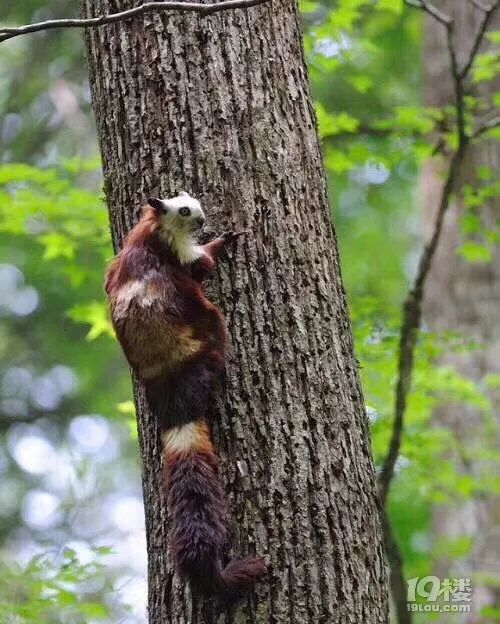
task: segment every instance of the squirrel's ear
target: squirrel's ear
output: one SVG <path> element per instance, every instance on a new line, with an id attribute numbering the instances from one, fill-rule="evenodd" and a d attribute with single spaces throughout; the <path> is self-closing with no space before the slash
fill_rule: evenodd
<path id="1" fill-rule="evenodd" d="M 184 191 L 180 191 L 179 194 L 179 196 L 184 197 L 188 197 L 190 196 L 188 192 Z"/>
<path id="2" fill-rule="evenodd" d="M 148 205 L 154 209 L 161 214 L 165 214 L 167 211 L 163 201 L 159 199 L 155 198 L 149 198 L 148 201 Z"/>

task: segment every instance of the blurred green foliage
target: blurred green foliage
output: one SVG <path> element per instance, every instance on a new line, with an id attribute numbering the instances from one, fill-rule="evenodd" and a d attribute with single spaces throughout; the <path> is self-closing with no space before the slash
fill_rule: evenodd
<path id="1" fill-rule="evenodd" d="M 0 169 L 0 263 L 16 266 L 41 299 L 34 312 L 24 315 L 3 313 L 0 329 L 0 379 L 14 366 L 39 373 L 62 362 L 77 373 L 78 389 L 53 410 L 31 406 L 25 414 L 9 412 L 12 402 L 0 403 L 0 429 L 4 449 L 9 449 L 9 432 L 20 423 L 52 423 L 62 433 L 74 415 L 96 413 L 134 429 L 129 375 L 116 346 L 107 315 L 102 288 L 103 269 L 112 252 L 105 205 L 99 191 L 101 181 L 97 159 L 90 157 L 97 149 L 89 107 L 80 33 L 59 31 L 19 39 L 0 48 L 0 110 L 2 158 Z M 330 186 L 334 222 L 340 242 L 343 278 L 346 285 L 377 465 L 386 453 L 392 420 L 400 312 L 421 244 L 420 212 L 415 195 L 420 167 L 434 147 L 428 136 L 439 124 L 453 128 L 453 111 L 421 107 L 422 22 L 420 13 L 404 7 L 403 0 L 302 1 L 306 51 Z M 424 332 L 420 338 L 402 451 L 390 500 L 390 515 L 405 558 L 406 578 L 434 573 L 430 513 L 432 505 L 479 496 L 495 488 L 494 481 L 486 476 L 474 480 L 459 474 L 444 452 L 460 443 L 448 431 L 432 422 L 432 411 L 441 401 L 473 405 L 489 423 L 491 407 L 486 390 L 449 368 L 435 365 L 442 353 L 479 348 L 462 336 Z M 101 567 L 82 565 L 69 549 L 58 564 L 38 556 L 16 570 L 11 561 L 0 581 L 0 617 L 2 621 L 56 623 L 73 613 L 71 621 L 105 621 L 112 617 L 98 595 L 81 601 L 77 588 L 103 572 Z M 480 205 L 499 190 L 491 171 L 478 171 L 479 185 L 462 189 L 468 211 L 461 225 L 467 238 L 458 252 L 470 262 L 488 262 L 499 235 L 481 223 Z M 39 11 L 39 2 L 6 3 L 6 20 L 21 24 L 42 17 L 67 15 L 67 3 L 51 0 Z M 22 497 L 45 479 L 22 472 L 10 453 L 0 468 Z M 12 560 L 9 539 L 23 521 L 18 504 L 0 514 L 1 553 Z M 476 81 L 491 80 L 498 70 L 496 57 L 483 53 L 474 69 Z M 122 448 L 138 485 L 137 450 L 133 441 Z M 95 499 L 119 487 L 118 477 L 110 473 L 108 482 L 91 494 Z M 45 541 L 37 533 L 36 542 L 49 549 L 51 540 L 59 548 L 69 534 L 55 533 Z M 486 443 L 482 449 L 457 449 L 461 453 L 481 454 L 489 462 L 498 456 Z M 441 546 L 458 555 L 471 545 L 458 542 Z M 452 129 L 444 136 L 450 145 L 454 144 Z M 485 103 L 470 99 L 471 110 Z M 492 374 L 489 384 L 499 386 Z M 70 532 L 71 514 L 65 520 Z M 11 596 L 23 596 L 14 603 Z"/>
<path id="2" fill-rule="evenodd" d="M 40 555 L 35 557 L 22 567 L 6 564 L 3 568 L 3 577 L 0 586 L 0 619 L 5 624 L 19 624 L 59 622 L 62 618 L 75 624 L 84 624 L 90 620 L 94 622 L 109 622 L 110 610 L 101 599 L 100 591 L 111 592 L 112 588 L 107 581 L 104 572 L 104 563 L 98 560 L 107 553 L 107 549 L 101 548 L 96 551 L 96 561 L 84 564 L 78 558 L 77 554 L 68 548 L 59 556 Z M 96 585 L 100 592 L 95 591 Z"/>
<path id="3" fill-rule="evenodd" d="M 85 349 L 74 349 L 81 339 L 83 329 L 69 321 L 83 322 L 89 325 L 86 338 L 92 340 L 103 334 L 113 337 L 102 289 L 103 268 L 113 254 L 109 232 L 107 211 L 102 198 L 95 191 L 99 161 L 95 159 L 83 162 L 74 160 L 62 161 L 58 168 L 39 168 L 26 164 L 5 164 L 0 167 L 0 261 L 13 261 L 43 293 L 43 301 L 36 312 L 36 322 L 28 325 L 22 335 L 31 348 L 24 356 L 19 351 L 9 364 L 57 362 L 61 361 L 69 365 L 78 373 L 81 392 L 92 389 L 92 396 L 87 399 L 87 409 L 110 414 L 110 397 L 121 398 L 110 387 L 117 385 L 126 395 L 129 385 L 123 382 L 123 367 L 110 368 L 110 357 L 117 351 L 110 341 L 100 341 Z M 7 339 L 3 347 L 6 356 L 12 347 Z"/>

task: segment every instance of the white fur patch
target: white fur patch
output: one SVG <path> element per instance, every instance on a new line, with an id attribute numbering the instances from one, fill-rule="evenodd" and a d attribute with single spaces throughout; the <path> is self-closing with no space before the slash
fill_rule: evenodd
<path id="1" fill-rule="evenodd" d="M 165 449 L 165 451 L 170 452 L 186 453 L 194 447 L 196 446 L 199 436 L 199 432 L 195 421 L 182 426 L 170 429 L 163 434 L 162 438 Z"/>
<path id="2" fill-rule="evenodd" d="M 204 253 L 201 246 L 197 245 L 190 234 L 181 230 L 169 229 L 164 228 L 161 233 L 169 245 L 172 251 L 178 258 L 181 264 L 189 264 L 194 262 L 200 258 Z"/>
<path id="3" fill-rule="evenodd" d="M 123 317 L 127 315 L 128 308 L 133 300 L 142 307 L 150 307 L 153 303 L 156 297 L 151 293 L 151 289 L 148 288 L 148 280 L 132 280 L 123 285 L 119 290 L 116 296 L 116 301 L 114 315 L 117 318 Z"/>
<path id="4" fill-rule="evenodd" d="M 197 245 L 193 237 L 194 232 L 204 223 L 205 217 L 199 201 L 185 192 L 181 192 L 178 196 L 168 199 L 160 199 L 166 211 L 160 216 L 161 230 L 161 235 L 182 264 L 190 264 L 200 258 L 203 254 L 201 247 Z M 188 214 L 182 214 L 182 208 L 188 208 Z"/>

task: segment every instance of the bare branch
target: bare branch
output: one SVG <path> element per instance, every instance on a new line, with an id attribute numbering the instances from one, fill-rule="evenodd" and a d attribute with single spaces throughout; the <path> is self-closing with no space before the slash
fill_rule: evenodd
<path id="1" fill-rule="evenodd" d="M 411 7 L 420 9 L 424 11 L 430 15 L 439 22 L 445 26 L 450 25 L 453 21 L 449 16 L 430 3 L 426 0 L 405 0 L 405 4 Z"/>
<path id="2" fill-rule="evenodd" d="M 269 0 L 224 0 L 220 2 L 209 4 L 204 4 L 196 2 L 184 2 L 177 0 L 155 2 L 148 2 L 133 8 L 116 13 L 84 19 L 56 19 L 15 27 L 0 27 L 0 43 L 9 39 L 22 35 L 46 30 L 66 28 L 86 28 L 97 27 L 107 24 L 121 21 L 156 11 L 162 11 L 196 12 L 204 16 L 223 11 L 238 9 L 245 9 L 262 4 Z"/>
<path id="3" fill-rule="evenodd" d="M 473 139 L 480 137 L 483 134 L 495 128 L 500 127 L 500 116 L 497 116 L 483 121 L 478 124 L 471 137 Z"/>
<path id="4" fill-rule="evenodd" d="M 495 12 L 500 6 L 500 0 L 495 0 L 491 5 L 485 6 L 478 0 L 468 0 L 483 13 L 473 44 L 463 67 L 459 68 L 456 49 L 454 42 L 454 24 L 453 19 L 425 0 L 405 0 L 406 5 L 425 11 L 445 27 L 446 31 L 447 45 L 449 55 L 455 95 L 455 107 L 457 118 L 457 127 L 459 142 L 463 146 L 467 140 L 465 122 L 464 83 L 473 64 L 482 43 L 489 24 Z"/>
<path id="5" fill-rule="evenodd" d="M 435 7 L 426 0 L 405 0 L 406 5 L 422 10 L 427 13 L 434 19 L 444 26 L 446 31 L 446 37 L 455 94 L 455 106 L 457 117 L 457 127 L 460 145 L 464 143 L 466 139 L 465 126 L 465 108 L 463 88 L 461 73 L 458 64 L 456 49 L 454 43 L 454 22 L 452 18 Z"/>
<path id="6" fill-rule="evenodd" d="M 482 11 L 486 12 L 490 10 L 491 5 L 489 6 L 483 5 L 481 1 L 480 3 L 480 0 L 468 0 L 468 2 L 478 9 Z"/>
<path id="7" fill-rule="evenodd" d="M 421 324 L 422 304 L 425 282 L 439 241 L 445 214 L 448 209 L 457 173 L 462 161 L 468 138 L 465 132 L 465 106 L 462 80 L 460 74 L 454 42 L 454 24 L 452 19 L 441 14 L 436 15 L 434 8 L 423 0 L 406 0 L 407 4 L 425 11 L 446 28 L 446 39 L 455 94 L 456 121 L 459 140 L 457 149 L 451 159 L 445 183 L 442 191 L 431 238 L 422 251 L 414 281 L 403 306 L 403 316 L 398 349 L 398 371 L 395 396 L 394 419 L 389 448 L 383 463 L 379 479 L 379 491 L 382 505 L 385 505 L 394 473 L 396 462 L 400 452 L 408 394 L 410 393 L 413 373 L 415 348 Z"/>
<path id="8" fill-rule="evenodd" d="M 477 8 L 483 12 L 483 16 L 479 25 L 477 33 L 467 59 L 465 62 L 463 67 L 459 73 L 460 78 L 463 82 L 467 76 L 473 64 L 485 35 L 488 26 L 495 12 L 500 6 L 500 0 L 496 0 L 494 3 L 487 7 L 484 6 L 475 0 L 470 0 L 474 5 Z"/>
<path id="9" fill-rule="evenodd" d="M 452 22 L 446 26 L 446 36 L 448 52 L 449 56 L 455 96 L 455 107 L 457 118 L 457 129 L 460 146 L 464 146 L 466 141 L 465 118 L 465 112 L 464 89 L 463 83 L 459 68 L 456 50 L 454 43 L 454 24 Z"/>
<path id="10" fill-rule="evenodd" d="M 500 5 L 500 0 L 496 0 L 490 7 L 483 6 L 480 0 L 470 0 L 483 14 L 473 44 L 463 68 L 459 68 L 455 43 L 455 28 L 453 19 L 425 0 L 404 0 L 407 5 L 422 10 L 446 28 L 446 39 L 454 92 L 458 145 L 450 160 L 446 177 L 436 214 L 431 238 L 425 246 L 421 254 L 415 278 L 404 303 L 399 341 L 396 391 L 395 395 L 394 418 L 389 446 L 379 477 L 379 492 L 382 505 L 382 523 L 384 532 L 385 546 L 391 569 L 391 591 L 396 609 L 399 624 L 408 624 L 411 620 L 405 607 L 405 591 L 403 571 L 403 562 L 387 516 L 386 505 L 389 491 L 401 447 L 408 396 L 411 389 L 414 365 L 415 350 L 421 325 L 423 299 L 425 283 L 431 267 L 440 238 L 446 213 L 449 208 L 457 177 L 471 139 L 475 138 L 491 129 L 500 125 L 500 118 L 493 118 L 479 124 L 474 132 L 469 136 L 466 131 L 465 118 L 466 106 L 464 92 L 464 83 L 480 47 L 493 13 Z"/>
<path id="11" fill-rule="evenodd" d="M 416 275 L 411 289 L 408 294 L 403 307 L 403 318 L 400 336 L 398 358 L 398 373 L 395 400 L 395 413 L 393 427 L 387 455 L 383 463 L 379 479 L 379 492 L 382 504 L 385 505 L 390 486 L 394 473 L 395 466 L 400 450 L 408 395 L 411 387 L 414 363 L 414 353 L 421 323 L 422 305 L 425 282 L 430 269 L 439 241 L 445 216 L 451 202 L 451 198 L 458 172 L 463 161 L 467 140 L 463 145 L 459 145 L 450 162 L 434 223 L 432 235 L 421 254 Z"/>

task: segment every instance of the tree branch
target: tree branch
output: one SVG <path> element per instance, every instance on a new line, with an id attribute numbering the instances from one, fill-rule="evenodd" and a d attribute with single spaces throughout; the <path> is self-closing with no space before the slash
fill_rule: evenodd
<path id="1" fill-rule="evenodd" d="M 457 117 L 457 127 L 460 145 L 464 143 L 466 138 L 465 129 L 465 109 L 462 78 L 458 63 L 456 51 L 454 44 L 454 20 L 448 15 L 444 13 L 425 0 L 405 0 L 406 5 L 422 10 L 427 13 L 434 19 L 445 27 L 446 31 L 446 38 L 448 51 L 455 94 L 455 106 Z M 481 41 L 484 34 L 484 31 L 481 36 Z"/>
<path id="2" fill-rule="evenodd" d="M 483 12 L 483 16 L 481 21 L 468 57 L 464 64 L 464 65 L 459 74 L 462 81 L 466 78 L 473 64 L 478 52 L 489 24 L 495 12 L 500 6 L 500 0 L 497 0 L 487 7 L 474 0 L 470 0 L 474 6 Z"/>
<path id="3" fill-rule="evenodd" d="M 393 426 L 388 451 L 383 463 L 379 478 L 379 491 L 382 504 L 385 505 L 401 445 L 408 394 L 411 388 L 415 348 L 421 323 L 422 305 L 425 284 L 440 237 L 445 215 L 449 207 L 457 176 L 470 140 L 497 126 L 499 120 L 495 118 L 480 124 L 472 135 L 467 135 L 465 125 L 464 79 L 472 64 L 483 39 L 491 16 L 500 4 L 499 0 L 485 10 L 485 16 L 481 22 L 474 44 L 464 69 L 459 69 L 454 41 L 454 21 L 425 0 L 404 0 L 407 5 L 423 10 L 444 26 L 446 30 L 446 38 L 455 95 L 455 106 L 457 121 L 458 147 L 451 158 L 435 219 L 432 236 L 422 252 L 413 284 L 404 302 L 403 315 L 398 352 L 398 363 Z"/>
<path id="4" fill-rule="evenodd" d="M 16 27 L 0 27 L 0 43 L 9 39 L 22 35 L 46 30 L 66 28 L 91 28 L 125 20 L 156 11 L 182 11 L 196 12 L 204 16 L 223 11 L 238 9 L 245 9 L 265 3 L 270 0 L 225 0 L 216 3 L 206 4 L 195 2 L 184 2 L 177 0 L 155 2 L 147 2 L 143 4 L 121 12 L 84 19 L 71 18 L 50 20 Z"/>
<path id="5" fill-rule="evenodd" d="M 460 148 L 464 146 L 466 141 L 465 118 L 464 87 L 458 63 L 456 50 L 454 43 L 454 24 L 453 21 L 446 25 L 446 36 L 448 52 L 449 56 L 453 83 L 455 96 L 455 107 L 457 118 L 457 130 Z"/>
<path id="6" fill-rule="evenodd" d="M 459 68 L 455 43 L 455 28 L 453 19 L 425 0 L 405 0 L 406 4 L 425 12 L 446 28 L 446 40 L 454 91 L 458 145 L 450 160 L 435 218 L 431 237 L 421 253 L 415 278 L 404 303 L 398 350 L 397 378 L 395 395 L 394 418 L 389 446 L 379 477 L 379 492 L 382 505 L 381 513 L 386 553 L 390 566 L 391 592 L 399 624 L 409 624 L 412 619 L 406 605 L 406 589 L 404 580 L 403 561 L 398 545 L 393 534 L 386 507 L 388 495 L 401 447 L 408 395 L 411 389 L 416 344 L 421 325 L 424 288 L 440 238 L 446 213 L 450 205 L 456 181 L 470 141 L 500 124 L 500 118 L 494 118 L 479 124 L 475 131 L 469 135 L 466 131 L 465 118 L 466 106 L 464 94 L 464 83 L 483 40 L 491 17 L 500 4 L 500 0 L 496 0 L 492 6 L 484 7 L 476 0 L 471 0 L 475 6 L 484 12 L 480 25 L 467 59 L 462 69 Z"/>
<path id="7" fill-rule="evenodd" d="M 395 466 L 400 453 L 408 395 L 411 387 L 414 364 L 414 353 L 421 323 L 422 305 L 424 286 L 440 236 L 445 214 L 448 208 L 457 172 L 462 160 L 467 140 L 465 130 L 463 88 L 458 67 L 456 52 L 453 39 L 454 31 L 452 18 L 439 12 L 436 16 L 437 9 L 423 0 L 405 0 L 406 4 L 420 9 L 428 13 L 446 28 L 446 38 L 455 93 L 455 105 L 457 117 L 457 129 L 459 137 L 458 147 L 451 160 L 437 211 L 431 238 L 422 251 L 413 284 L 404 302 L 402 323 L 400 332 L 393 426 L 387 454 L 383 462 L 379 478 L 379 492 L 382 505 L 385 506 L 389 490 L 394 474 Z"/>
<path id="8" fill-rule="evenodd" d="M 463 160 L 466 143 L 458 148 L 451 159 L 435 219 L 431 238 L 424 248 L 420 258 L 416 275 L 403 307 L 403 316 L 398 353 L 398 373 L 395 398 L 395 414 L 389 449 L 382 466 L 379 478 L 379 492 L 382 505 L 386 504 L 388 493 L 393 476 L 396 462 L 400 451 L 408 396 L 411 386 L 414 363 L 414 353 L 421 322 L 422 305 L 425 281 L 430 270 L 433 258 L 439 242 L 445 215 L 448 209 L 458 172 Z"/>
<path id="9" fill-rule="evenodd" d="M 491 5 L 488 6 L 483 4 L 478 0 L 468 0 L 468 2 L 478 9 L 485 12 L 490 10 L 491 6 Z"/>
<path id="10" fill-rule="evenodd" d="M 411 7 L 420 9 L 429 14 L 440 23 L 445 26 L 450 25 L 453 21 L 449 16 L 430 3 L 426 0 L 405 0 L 405 4 Z"/>
<path id="11" fill-rule="evenodd" d="M 495 128 L 500 127 L 500 116 L 497 116 L 479 123 L 472 135 L 470 138 L 475 139 L 479 137 L 483 134 Z"/>

